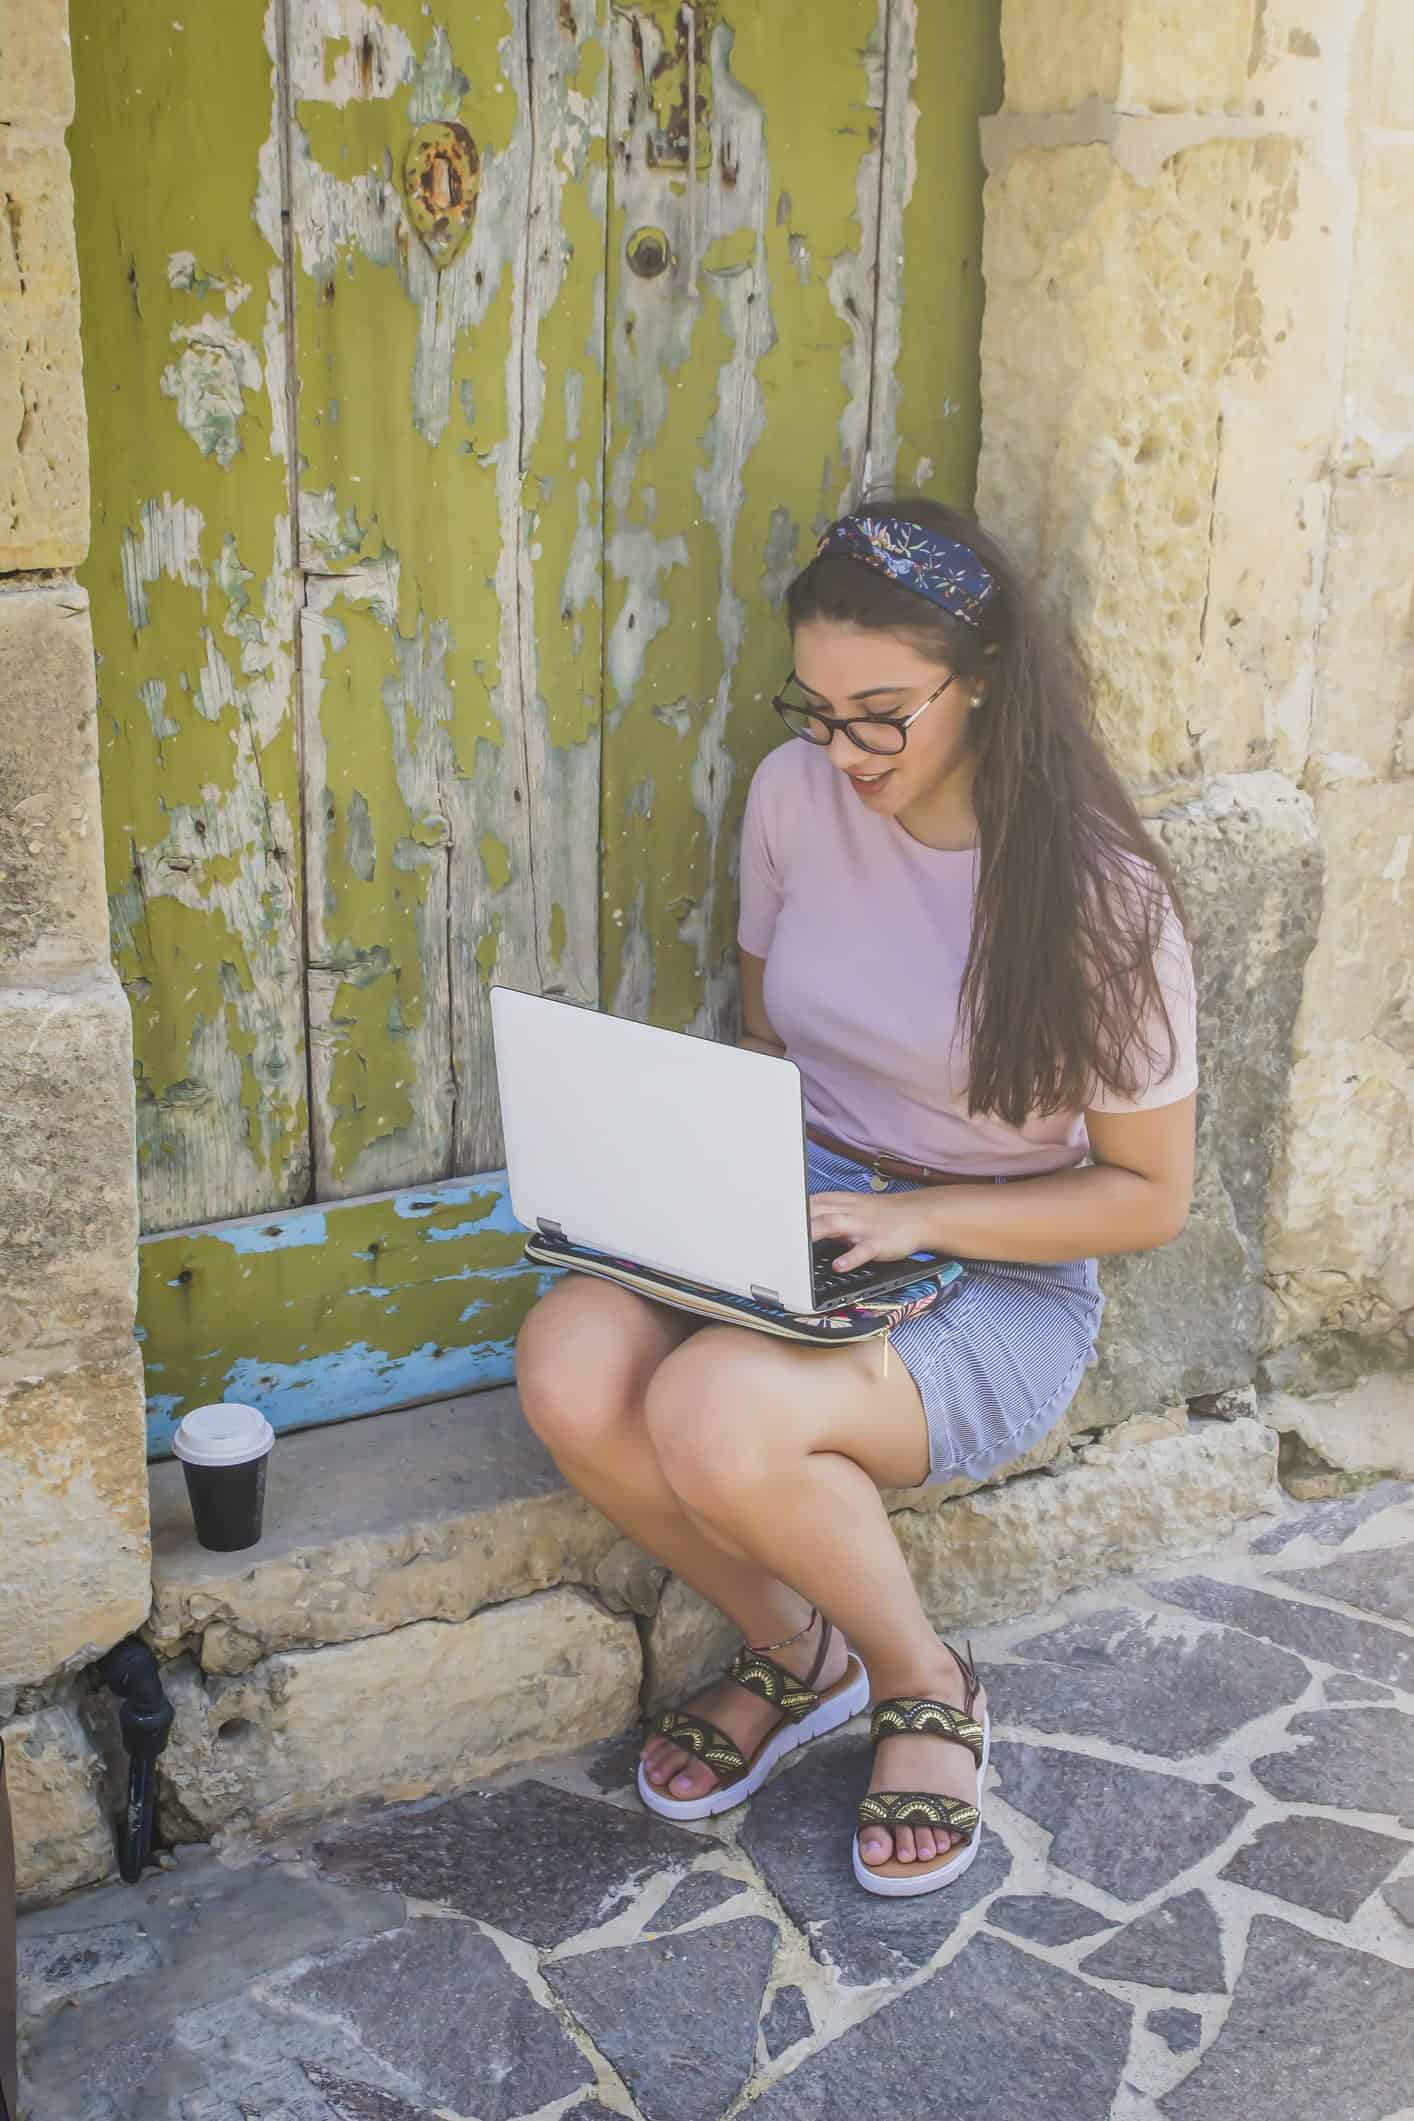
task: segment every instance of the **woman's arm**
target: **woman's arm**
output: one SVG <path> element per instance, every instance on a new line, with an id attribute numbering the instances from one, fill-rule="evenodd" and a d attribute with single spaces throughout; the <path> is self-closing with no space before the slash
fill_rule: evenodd
<path id="1" fill-rule="evenodd" d="M 1165 1107 L 1120 1114 L 1086 1113 L 1092 1166 L 1013 1183 L 931 1187 L 904 1196 L 822 1192 L 811 1200 L 812 1236 L 841 1239 L 838 1264 L 844 1268 L 926 1250 L 957 1257 L 1048 1263 L 1154 1248 L 1176 1237 L 1186 1220 L 1193 1184 L 1196 1097 L 1191 1095 Z M 786 1051 L 769 1018 L 764 1001 L 764 959 L 741 952 L 742 1047 L 776 1056 Z"/>
<path id="2" fill-rule="evenodd" d="M 777 1035 L 767 1015 L 764 999 L 765 959 L 742 951 L 739 955 L 742 1008 L 742 1034 L 737 1042 L 739 1046 L 775 1057 L 784 1056 L 786 1049 L 785 1044 Z"/>
<path id="3" fill-rule="evenodd" d="M 812 1235 L 843 1240 L 836 1264 L 842 1269 L 925 1250 L 963 1258 L 1049 1263 L 1149 1249 L 1171 1241 L 1185 1224 L 1193 1186 L 1196 1096 L 1191 1095 L 1173 1104 L 1139 1112 L 1086 1114 L 1094 1165 L 1005 1185 L 985 1184 L 925 1188 L 907 1195 L 817 1193 L 811 1200 Z"/>

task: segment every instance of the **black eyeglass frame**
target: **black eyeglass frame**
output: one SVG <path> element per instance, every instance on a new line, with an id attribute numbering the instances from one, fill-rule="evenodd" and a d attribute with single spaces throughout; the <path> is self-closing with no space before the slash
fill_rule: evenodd
<path id="1" fill-rule="evenodd" d="M 831 744 L 835 731 L 843 730 L 856 748 L 870 756 L 898 756 L 905 750 L 908 730 L 960 676 L 960 672 L 951 672 L 918 707 L 903 717 L 886 714 L 864 715 L 845 718 L 834 717 L 785 699 L 785 689 L 772 696 L 771 703 L 792 736 L 822 748 Z M 900 740 L 895 750 L 882 750 L 855 737 L 854 730 L 860 727 L 888 727 L 900 731 Z M 789 715 L 806 713 L 828 731 L 824 737 L 814 736 L 792 726 Z M 793 668 L 785 683 L 800 682 Z"/>

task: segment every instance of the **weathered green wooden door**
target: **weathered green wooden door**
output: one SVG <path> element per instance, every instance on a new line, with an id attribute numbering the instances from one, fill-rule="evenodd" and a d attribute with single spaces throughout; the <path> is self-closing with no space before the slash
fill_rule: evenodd
<path id="1" fill-rule="evenodd" d="M 194 1399 L 239 1394 L 287 1426 L 339 1418 L 506 1377 L 515 1325 L 534 1290 L 505 1197 L 486 1005 L 493 977 L 712 1033 L 730 1028 L 734 829 L 752 766 L 775 736 L 765 701 L 782 665 L 781 590 L 866 470 L 966 500 L 975 464 L 980 176 L 975 117 L 996 102 L 995 0 L 830 0 L 806 12 L 786 0 L 608 1 L 276 0 L 173 12 L 151 0 L 72 0 L 79 106 L 74 146 L 96 503 L 91 562 L 115 953 L 134 1008 L 144 1239 L 141 1305 L 157 1452 Z"/>

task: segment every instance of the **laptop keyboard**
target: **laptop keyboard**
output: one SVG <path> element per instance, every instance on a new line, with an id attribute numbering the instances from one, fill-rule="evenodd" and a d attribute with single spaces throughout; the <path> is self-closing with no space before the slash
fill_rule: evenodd
<path id="1" fill-rule="evenodd" d="M 838 1298 L 860 1294 L 880 1284 L 898 1280 L 907 1263 L 902 1261 L 874 1261 L 843 1273 L 836 1271 L 831 1263 L 847 1246 L 838 1238 L 812 1242 L 813 1278 L 817 1306 L 822 1306 Z M 910 1278 L 921 1278 L 927 1270 L 918 1266 Z"/>

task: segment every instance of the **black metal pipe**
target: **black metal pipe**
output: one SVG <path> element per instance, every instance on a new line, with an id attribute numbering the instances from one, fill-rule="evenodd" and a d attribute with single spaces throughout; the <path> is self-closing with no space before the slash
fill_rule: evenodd
<path id="1" fill-rule="evenodd" d="M 175 1712 L 164 1693 L 157 1661 L 150 1647 L 129 1636 L 98 1660 L 97 1668 L 106 1685 L 120 1697 L 119 1731 L 130 1761 L 128 1797 L 118 1825 L 119 1871 L 125 1882 L 137 1883 L 151 1858 L 156 1816 L 157 1775 L 156 1762 L 167 1743 Z"/>

